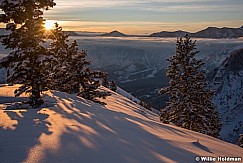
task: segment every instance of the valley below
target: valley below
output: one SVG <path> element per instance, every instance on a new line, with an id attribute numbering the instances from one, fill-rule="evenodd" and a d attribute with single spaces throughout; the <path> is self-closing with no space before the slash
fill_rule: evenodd
<path id="1" fill-rule="evenodd" d="M 159 95 L 158 90 L 162 87 L 167 86 L 169 82 L 165 74 L 167 67 L 169 63 L 166 59 L 175 54 L 176 38 L 138 37 L 110 37 L 70 36 L 70 40 L 77 40 L 80 49 L 86 50 L 88 55 L 87 57 L 91 62 L 91 67 L 97 70 L 101 70 L 109 73 L 108 80 L 110 81 L 114 80 L 118 86 L 125 90 L 144 102 L 149 103 L 155 108 L 159 110 L 165 106 L 167 97 Z M 242 121 L 242 103 L 243 68 L 241 67 L 235 70 L 236 72 L 231 74 L 230 79 L 227 81 L 228 87 L 225 86 L 224 79 L 224 75 L 229 76 L 229 73 L 221 74 L 223 82 L 218 83 L 218 79 L 219 72 L 221 72 L 222 66 L 233 53 L 238 50 L 243 48 L 243 38 L 231 39 L 212 39 L 192 38 L 193 40 L 197 40 L 197 50 L 200 51 L 197 56 L 205 62 L 203 69 L 211 86 L 215 89 L 216 92 L 214 101 L 216 106 L 222 117 L 223 131 L 222 130 L 223 139 L 231 142 L 235 142 L 238 135 L 243 132 Z M 0 83 L 4 83 L 6 79 L 6 70 L 2 69 L 0 71 Z M 0 50 L 0 57 L 4 57 L 9 53 L 1 45 Z M 235 115 L 239 118 L 234 119 Z M 238 86 L 236 90 L 235 84 Z M 220 91 L 223 87 L 224 91 Z M 228 101 L 223 97 L 227 97 Z M 242 56 L 242 54 L 237 56 L 238 57 Z M 234 92 L 232 93 L 232 88 Z"/>

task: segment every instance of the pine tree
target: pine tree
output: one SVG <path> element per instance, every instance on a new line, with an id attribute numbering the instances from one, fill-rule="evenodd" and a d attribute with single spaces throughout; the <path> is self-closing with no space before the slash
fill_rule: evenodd
<path id="1" fill-rule="evenodd" d="M 160 90 L 161 95 L 165 93 L 169 95 L 169 102 L 167 102 L 167 106 L 162 110 L 161 114 L 161 118 L 162 122 L 167 123 L 171 122 L 178 126 L 199 132 L 210 135 L 214 137 L 219 137 L 220 126 L 219 121 L 219 117 L 215 107 L 212 102 L 213 91 L 209 89 L 204 73 L 200 69 L 204 63 L 200 60 L 196 60 L 195 55 L 200 51 L 196 51 L 196 41 L 193 42 L 187 34 L 184 39 L 181 38 L 177 40 L 176 49 L 176 54 L 169 59 L 170 64 L 167 69 L 166 76 L 170 79 L 169 86 Z"/>
<path id="2" fill-rule="evenodd" d="M 53 56 L 53 58 L 48 58 L 47 62 L 46 60 L 47 66 L 49 63 L 50 77 L 51 81 L 48 86 L 52 89 L 58 90 L 64 92 L 71 93 L 75 93 L 79 92 L 79 84 L 82 79 L 77 77 L 82 73 L 83 73 L 83 69 L 88 65 L 91 63 L 85 59 L 86 55 L 86 51 L 79 51 L 78 46 L 76 41 L 73 41 L 73 42 L 69 44 L 68 35 L 64 34 L 61 27 L 60 27 L 56 23 L 56 28 L 52 30 L 50 30 L 50 37 L 53 41 L 51 42 L 50 49 L 49 49 Z"/>
<path id="3" fill-rule="evenodd" d="M 70 43 L 69 44 L 68 36 L 63 32 L 61 27 L 57 23 L 54 30 L 50 30 L 50 37 L 53 41 L 50 46 L 50 51 L 54 57 L 52 58 L 48 58 L 48 61 L 45 63 L 49 63 L 49 68 L 46 69 L 51 70 L 50 77 L 51 81 L 49 84 L 49 88 L 69 93 L 77 93 L 77 95 L 81 96 L 87 99 L 94 100 L 95 97 L 104 97 L 108 95 L 106 92 L 98 91 L 97 89 L 100 85 L 101 79 L 103 82 L 108 74 L 100 71 L 93 71 L 90 67 L 90 61 L 86 60 L 87 53 L 83 50 L 79 50 L 76 40 Z"/>
<path id="4" fill-rule="evenodd" d="M 12 66 L 11 67 L 14 73 L 10 74 L 9 81 L 13 83 L 23 84 L 20 88 L 15 91 L 15 95 L 18 96 L 25 92 L 30 94 L 30 103 L 33 107 L 37 107 L 41 105 L 43 101 L 40 94 L 46 83 L 44 74 L 46 74 L 42 68 L 42 62 L 45 57 L 47 53 L 47 49 L 43 45 L 45 37 L 45 29 L 43 25 L 44 21 L 43 14 L 43 10 L 47 10 L 56 4 L 51 0 L 2 0 L 0 4 L 0 8 L 4 12 L 0 16 L 0 23 L 6 23 L 6 29 L 8 34 L 0 36 L 2 38 L 1 42 L 6 48 L 11 50 L 11 53 L 6 57 L 1 60 L 0 64 L 6 67 Z"/>

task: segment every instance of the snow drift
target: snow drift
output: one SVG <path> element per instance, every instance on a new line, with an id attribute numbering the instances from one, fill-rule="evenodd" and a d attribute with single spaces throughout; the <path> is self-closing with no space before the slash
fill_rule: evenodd
<path id="1" fill-rule="evenodd" d="M 235 157 L 243 157 L 243 149 L 235 145 L 198 133 L 170 125 L 166 125 L 159 122 L 158 115 L 142 108 L 139 105 L 125 97 L 113 92 L 112 95 L 103 100 L 107 105 L 103 106 L 69 94 L 53 91 L 46 92 L 44 96 L 46 102 L 46 106 L 38 109 L 29 109 L 15 110 L 6 109 L 7 105 L 11 105 L 12 94 L 6 92 L 13 90 L 13 87 L 6 87 L 0 87 L 0 162 L 32 162 L 60 162 L 103 162 L 107 163 L 112 162 L 146 162 L 194 162 L 196 156 L 211 156 L 216 157 L 220 156 Z M 4 98 L 8 98 L 8 101 L 3 101 Z"/>

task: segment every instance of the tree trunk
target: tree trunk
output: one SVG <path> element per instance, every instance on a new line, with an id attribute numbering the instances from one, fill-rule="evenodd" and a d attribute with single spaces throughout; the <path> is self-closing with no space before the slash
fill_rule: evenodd
<path id="1" fill-rule="evenodd" d="M 13 85 L 12 81 L 11 83 L 9 78 L 10 76 L 10 67 L 5 68 L 7 69 L 6 80 L 6 84 L 9 84 L 7 85 L 12 86 Z"/>
<path id="2" fill-rule="evenodd" d="M 40 85 L 35 83 L 33 83 L 32 86 L 32 94 L 30 100 L 31 98 L 31 105 L 35 108 L 39 107 L 44 102 L 41 97 Z"/>

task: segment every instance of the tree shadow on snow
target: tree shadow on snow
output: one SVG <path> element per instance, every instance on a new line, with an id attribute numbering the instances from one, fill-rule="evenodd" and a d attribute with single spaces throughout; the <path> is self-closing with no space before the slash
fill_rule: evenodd
<path id="1" fill-rule="evenodd" d="M 48 118 L 48 115 L 40 113 L 39 113 L 37 109 L 30 109 L 28 110 L 17 110 L 13 111 L 7 110 L 3 112 L 13 121 L 17 121 L 17 124 L 13 126 L 14 128 L 15 129 L 10 129 L 2 128 L 5 126 L 0 125 L 0 144 L 3 148 L 4 147 L 0 153 L 0 162 L 23 162 L 28 156 L 29 150 L 36 145 L 39 144 L 39 138 L 42 133 L 48 134 L 52 134 L 51 133 L 48 129 L 48 128 L 51 124 L 45 120 Z"/>
<path id="2" fill-rule="evenodd" d="M 0 96 L 0 104 L 9 103 L 16 102 L 20 102 L 25 101 L 29 98 L 23 97 L 12 97 L 4 96 Z"/>
<path id="3" fill-rule="evenodd" d="M 192 144 L 200 149 L 205 151 L 209 153 L 214 153 L 212 152 L 205 146 L 201 144 L 199 143 L 201 142 L 193 142 Z"/>
<path id="4" fill-rule="evenodd" d="M 143 125 L 148 125 L 152 127 L 161 127 L 161 124 L 131 116 L 127 114 L 107 109 L 106 107 L 89 101 L 87 101 L 73 95 L 64 96 L 65 100 L 72 102 L 67 104 L 63 103 L 68 110 L 68 112 L 58 108 L 62 106 L 53 107 L 54 111 L 66 118 L 73 120 L 76 124 L 70 124 L 66 126 L 66 131 L 60 137 L 60 146 L 58 151 L 47 150 L 43 162 L 47 162 L 54 159 L 57 162 L 107 162 L 105 163 L 114 162 L 146 162 L 144 163 L 153 162 L 161 162 L 162 159 L 165 162 L 169 162 L 173 161 L 178 162 L 184 161 L 189 162 L 193 162 L 196 154 L 178 147 L 172 144 L 167 140 L 159 137 L 143 128 Z M 165 127 L 169 132 L 173 132 L 181 134 L 187 134 L 170 127 Z M 59 92 L 54 92 L 55 96 L 60 96 Z"/>

